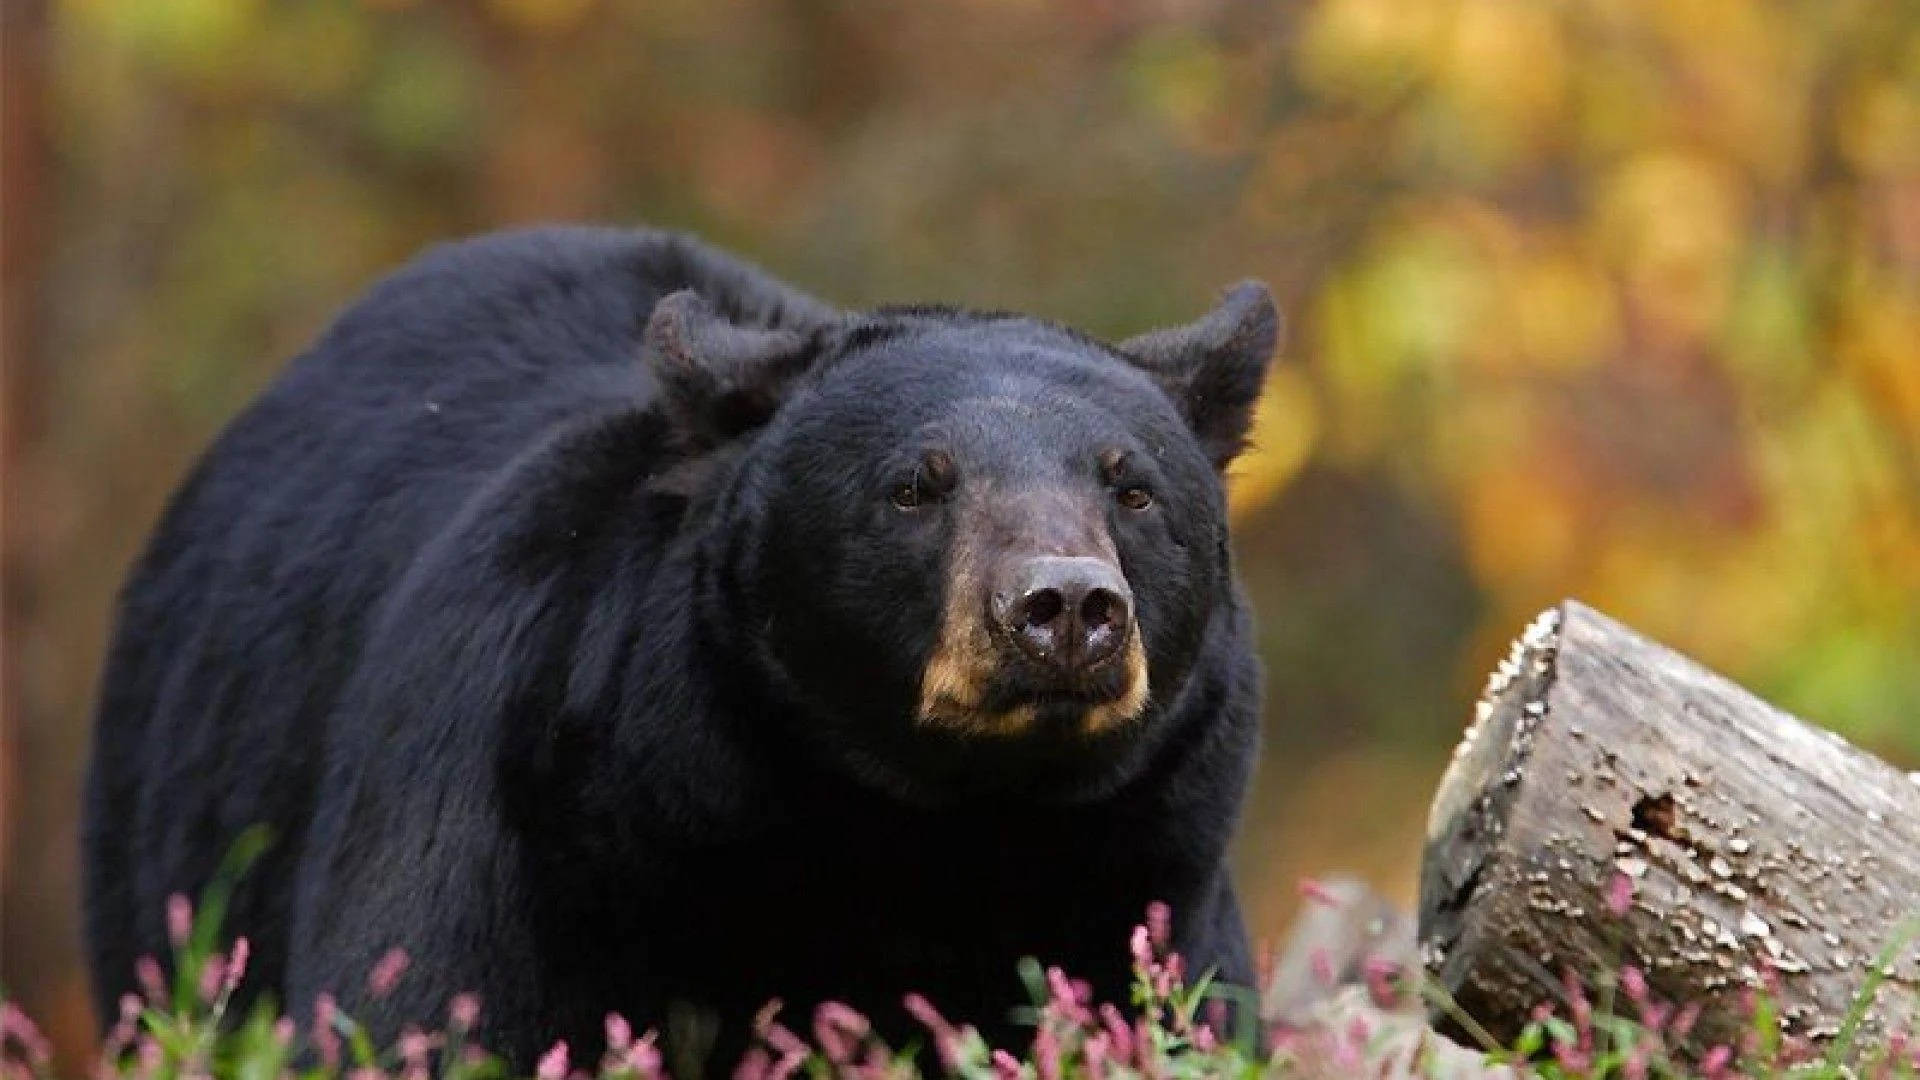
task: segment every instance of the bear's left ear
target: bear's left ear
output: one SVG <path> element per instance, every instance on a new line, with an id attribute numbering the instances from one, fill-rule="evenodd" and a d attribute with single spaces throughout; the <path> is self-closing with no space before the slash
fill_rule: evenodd
<path id="1" fill-rule="evenodd" d="M 1281 320 L 1268 288 L 1258 281 L 1244 281 L 1230 288 L 1217 308 L 1191 324 L 1149 332 L 1118 344 L 1118 349 L 1156 379 L 1178 407 L 1217 469 L 1224 469 L 1244 447 L 1257 400 L 1276 347 Z"/>
<path id="2" fill-rule="evenodd" d="M 688 449 L 701 452 L 767 423 L 784 399 L 794 379 L 806 371 L 817 348 L 815 337 L 794 330 L 739 327 L 728 322 L 693 290 L 680 290 L 657 301 L 643 335 L 643 354 L 659 381 L 664 406 Z"/>

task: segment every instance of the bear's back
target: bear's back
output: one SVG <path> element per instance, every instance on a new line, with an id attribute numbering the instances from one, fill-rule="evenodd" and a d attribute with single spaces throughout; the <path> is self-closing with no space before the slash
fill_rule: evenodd
<path id="1" fill-rule="evenodd" d="M 598 409 L 644 404 L 655 390 L 639 354 L 642 330 L 656 300 L 677 288 L 696 287 L 748 320 L 821 319 L 828 309 L 693 241 L 640 229 L 546 228 L 491 235 L 434 249 L 373 286 L 224 430 L 177 491 L 124 586 L 99 698 L 85 812 L 86 919 L 98 1003 L 108 1016 L 143 953 L 165 954 L 164 900 L 172 892 L 199 893 L 236 835 L 257 822 L 272 829 L 274 844 L 241 886 L 230 921 L 252 934 L 258 987 L 279 984 L 287 931 L 286 895 L 310 815 L 328 715 L 356 664 L 366 627 L 413 559 L 489 478 L 567 419 Z"/>

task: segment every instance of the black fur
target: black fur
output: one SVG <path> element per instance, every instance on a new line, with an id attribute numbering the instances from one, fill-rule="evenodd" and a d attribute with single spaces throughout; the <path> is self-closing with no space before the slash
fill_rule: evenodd
<path id="1" fill-rule="evenodd" d="M 1248 952 L 1223 858 L 1255 751 L 1258 683 L 1246 612 L 1231 578 L 1218 466 L 1240 437 L 1272 343 L 1269 325 L 1224 354 L 1217 331 L 1196 347 L 1181 381 L 1244 396 L 1197 412 L 1161 391 L 1179 355 L 1134 356 L 1037 320 L 923 308 L 844 315 L 708 248 L 664 233 L 547 228 L 482 238 L 433 251 L 372 289 L 222 434 L 174 499 L 123 592 L 99 706 L 84 828 L 87 928 L 98 1003 L 110 1017 L 142 954 L 165 954 L 164 898 L 198 891 L 241 829 L 265 821 L 277 842 L 238 892 L 227 927 L 254 946 L 247 986 L 304 1013 L 323 990 L 387 1035 L 409 1022 L 438 1027 L 456 990 L 482 994 L 484 1040 L 522 1066 L 559 1037 L 590 1053 L 608 1010 L 661 1026 L 677 1001 L 719 1018 L 728 1051 L 766 998 L 848 1000 L 900 1034 L 907 989 L 1002 1036 L 1022 954 L 1090 978 L 1105 999 L 1125 1000 L 1127 931 L 1152 899 L 1173 904 L 1177 944 L 1195 965 L 1248 981 Z M 886 494 L 931 439 L 953 454 L 960 483 L 1011 491 L 1049 484 L 1108 514 L 1092 455 L 1117 444 L 1157 508 L 1108 522 L 1146 635 L 1153 693 L 1142 720 L 1096 740 L 945 735 L 914 726 L 912 696 L 939 622 L 952 507 L 902 515 Z M 413 967 L 389 997 L 368 994 L 366 972 L 391 945 L 407 950 Z"/>

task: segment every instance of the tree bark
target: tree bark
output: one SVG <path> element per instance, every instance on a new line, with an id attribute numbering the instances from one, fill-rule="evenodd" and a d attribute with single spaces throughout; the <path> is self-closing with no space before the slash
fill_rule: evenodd
<path id="1" fill-rule="evenodd" d="M 1888 955 L 1920 901 L 1920 783 L 1886 763 L 1763 702 L 1738 686 L 1574 601 L 1537 618 L 1493 676 L 1433 803 L 1422 874 L 1418 937 L 1429 975 L 1496 1038 L 1513 1039 L 1538 1003 L 1556 1001 L 1569 971 L 1590 987 L 1628 963 L 1639 968 L 1660 1000 L 1700 1004 L 1703 1013 L 1689 1043 L 1694 1050 L 1737 1041 L 1753 1025 L 1745 991 L 1769 984 L 1784 1033 L 1818 1044 L 1833 1038 L 1884 954 L 1884 980 L 1860 1030 L 1869 1042 L 1911 1024 L 1920 1000 L 1920 964 L 1910 940 Z"/>

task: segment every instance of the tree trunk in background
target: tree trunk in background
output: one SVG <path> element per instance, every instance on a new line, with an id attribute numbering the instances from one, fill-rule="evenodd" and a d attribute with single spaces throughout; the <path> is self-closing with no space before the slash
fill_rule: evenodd
<path id="1" fill-rule="evenodd" d="M 1434 801 L 1422 876 L 1418 932 L 1429 973 L 1498 1038 L 1512 1039 L 1536 1003 L 1554 998 L 1564 971 L 1588 979 L 1630 963 L 1645 972 L 1656 998 L 1702 1005 L 1694 1048 L 1736 1041 L 1747 1026 L 1741 998 L 1775 971 L 1782 1029 L 1817 1042 L 1832 1038 L 1879 957 L 1920 902 L 1920 783 L 1872 756 L 1767 704 L 1726 680 L 1571 600 L 1537 619 L 1493 676 Z M 1893 961 L 1864 1029 L 1868 1040 L 1908 1021 L 1920 999 L 1920 963 L 1909 945 Z"/>
<path id="2" fill-rule="evenodd" d="M 19 760 L 25 702 L 21 639 L 36 606 L 30 569 L 37 559 L 33 524 L 31 448 L 40 434 L 45 381 L 39 343 L 40 316 L 37 285 L 43 268 L 48 228 L 45 189 L 48 149 L 44 112 L 46 0 L 19 0 L 0 7 L 0 469 L 5 481 L 0 487 L 0 620 L 0 769 L 0 866 L 9 866 L 16 840 L 11 824 L 17 819 Z"/>
<path id="3" fill-rule="evenodd" d="M 70 791 L 48 779 L 62 775 L 45 740 L 55 735 L 41 663 L 48 640 L 43 592 L 51 545 L 45 444 L 52 375 L 45 348 L 45 294 L 54 212 L 49 93 L 50 45 L 48 0 L 8 0 L 0 5 L 0 912 L 0 981 L 43 1026 L 56 1046 L 56 1064 L 62 1074 L 81 1073 L 93 1026 L 82 983 L 71 964 L 77 915 L 68 887 L 72 867 Z"/>

